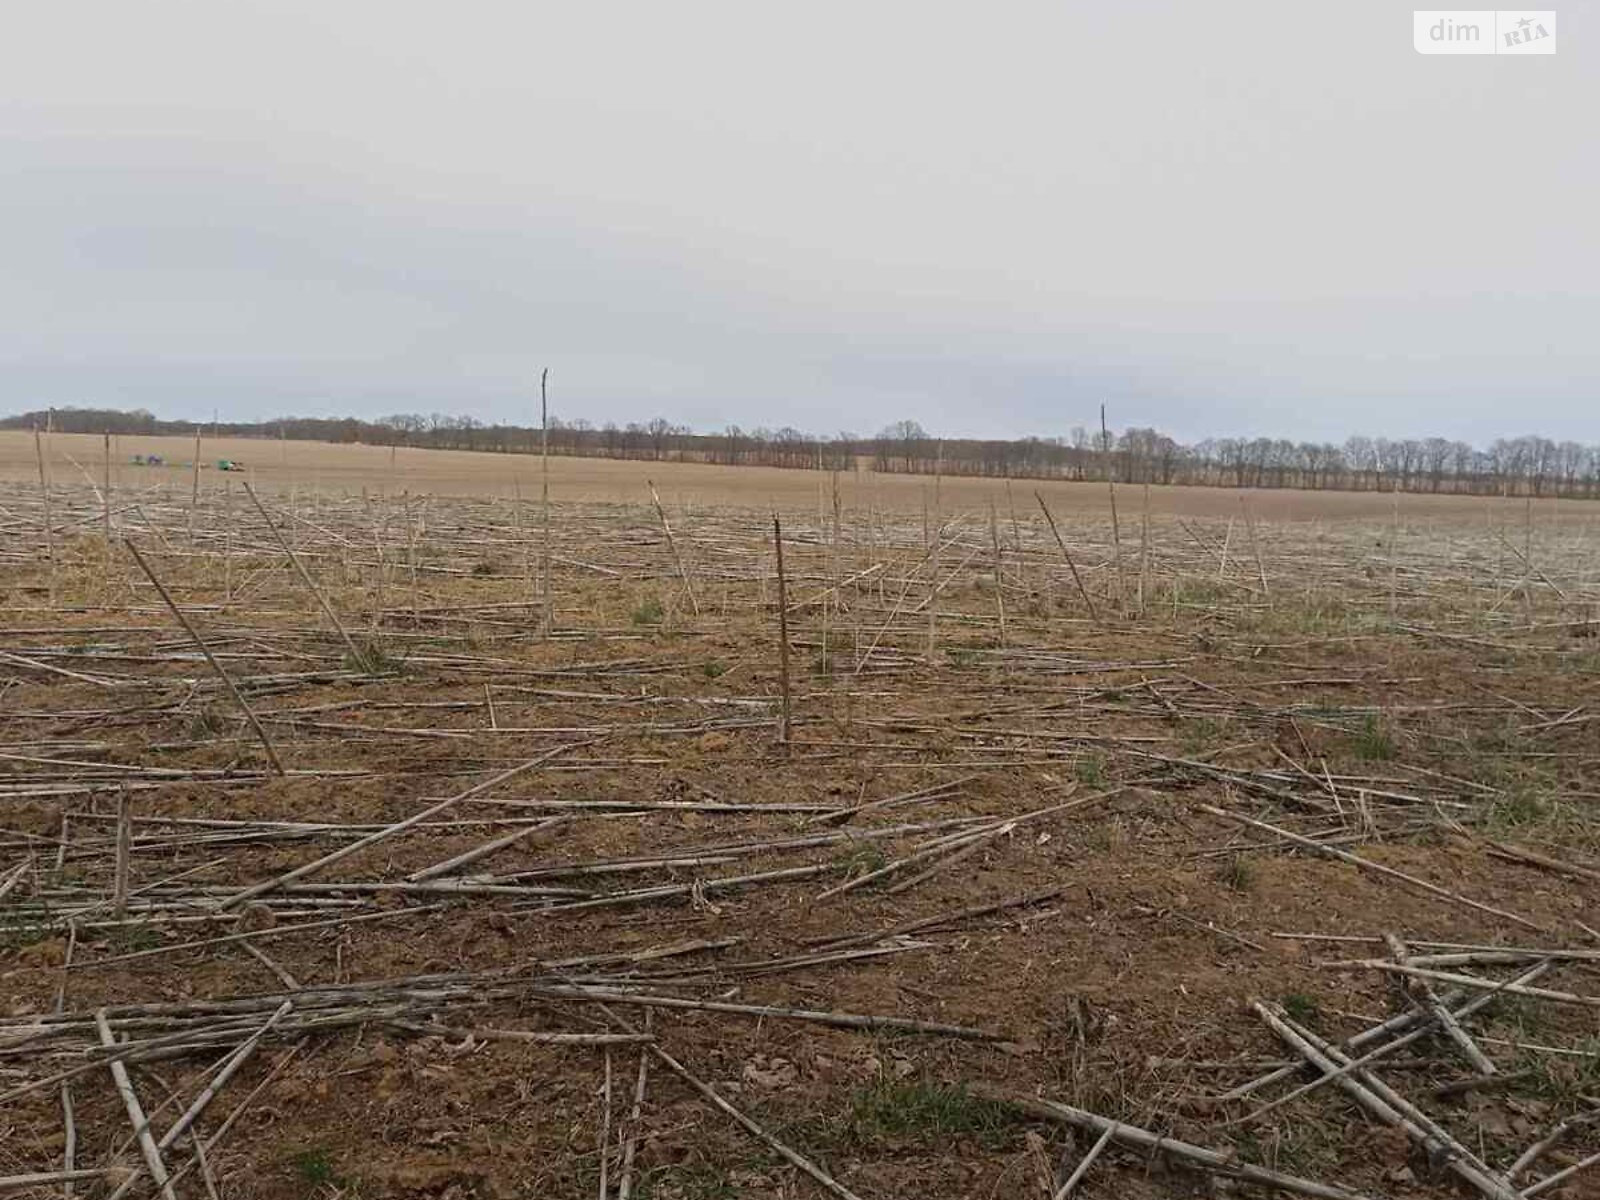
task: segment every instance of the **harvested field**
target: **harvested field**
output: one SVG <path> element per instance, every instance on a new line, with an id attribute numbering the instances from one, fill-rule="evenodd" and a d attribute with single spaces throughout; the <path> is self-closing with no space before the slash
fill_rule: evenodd
<path id="1" fill-rule="evenodd" d="M 6 602 L 0 637 L 0 1189 L 22 1196 L 160 1195 L 290 1198 L 805 1197 L 1160 1197 L 1291 1189 L 1325 1197 L 1595 1196 L 1600 1135 L 1600 543 L 1591 509 L 1412 497 L 1118 491 L 1115 525 L 1104 490 L 985 483 L 559 460 L 547 519 L 535 460 L 420 452 L 390 475 L 387 450 L 360 448 L 248 447 L 246 476 L 122 466 L 102 495 L 94 442 L 59 438 L 51 492 L 30 481 L 32 444 L 6 440 L 0 510 Z"/>
<path id="2" fill-rule="evenodd" d="M 474 496 L 535 501 L 541 480 L 539 458 L 526 455 L 204 436 L 201 445 L 202 478 L 212 487 L 218 458 L 243 462 L 253 483 L 264 491 L 298 493 Z M 825 518 L 831 492 L 826 474 L 806 470 L 552 456 L 549 484 L 553 500 L 637 504 L 648 477 L 672 503 L 704 507 L 775 507 L 808 511 L 816 522 Z M 1027 508 L 1034 489 L 1041 491 L 1054 509 L 1110 512 L 1104 483 L 1017 480 L 947 477 L 938 485 L 947 513 L 1016 503 Z M 146 490 L 161 484 L 183 494 L 191 491 L 194 442 L 191 438 L 112 436 L 109 472 L 114 490 Z M 1247 493 L 1253 516 L 1266 521 L 1390 521 L 1397 501 L 1392 493 L 1253 489 Z M 918 513 L 931 500 L 934 479 L 914 474 L 874 474 L 864 462 L 860 471 L 840 476 L 842 506 L 851 511 L 884 510 Z M 1403 517 L 1412 522 L 1476 522 L 1509 527 L 1523 523 L 1520 498 L 1508 502 L 1471 496 L 1404 494 L 1397 499 Z M 1239 515 L 1239 493 L 1224 488 L 1173 486 L 1152 489 L 1150 502 L 1153 515 L 1229 519 Z M 107 468 L 101 436 L 56 433 L 51 436 L 55 482 L 100 485 Z M 0 431 L 0 481 L 38 483 L 35 438 L 24 432 Z M 1600 525 L 1595 505 L 1539 499 L 1534 504 L 1534 524 Z M 165 461 L 161 467 L 133 466 L 133 457 L 156 454 Z"/>

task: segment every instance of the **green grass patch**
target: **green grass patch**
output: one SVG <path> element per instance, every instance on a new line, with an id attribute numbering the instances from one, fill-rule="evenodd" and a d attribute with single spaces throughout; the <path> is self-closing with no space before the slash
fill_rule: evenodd
<path id="1" fill-rule="evenodd" d="M 630 614 L 630 619 L 634 625 L 639 626 L 658 624 L 663 620 L 665 613 L 664 607 L 658 598 L 651 597 L 642 601 L 634 607 Z"/>
<path id="2" fill-rule="evenodd" d="M 952 1137 L 973 1137 L 991 1149 L 1009 1144 L 1025 1118 L 1012 1106 L 974 1096 L 962 1086 L 920 1081 L 896 1081 L 881 1079 L 853 1094 L 846 1119 L 849 1136 L 858 1143 L 907 1139 L 929 1140 Z"/>
<path id="3" fill-rule="evenodd" d="M 1355 735 L 1353 749 L 1358 758 L 1368 761 L 1388 761 L 1396 758 L 1397 746 L 1393 733 L 1388 724 L 1378 714 L 1370 713 L 1365 716 L 1360 728 Z"/>
<path id="4" fill-rule="evenodd" d="M 1589 1057 L 1581 1058 L 1547 1055 L 1529 1051 L 1518 1055 L 1517 1069 L 1531 1072 L 1525 1086 L 1535 1094 L 1564 1106 L 1581 1104 L 1584 1097 L 1600 1091 L 1600 1037 L 1591 1037 L 1578 1043 L 1574 1048 L 1586 1052 Z"/>
<path id="5" fill-rule="evenodd" d="M 1554 806 L 1535 789 L 1518 787 L 1510 790 L 1490 801 L 1485 815 L 1487 824 L 1491 830 L 1512 830 L 1539 823 L 1552 814 Z"/>
<path id="6" fill-rule="evenodd" d="M 1221 873 L 1221 880 L 1225 887 L 1236 893 L 1247 893 L 1253 890 L 1256 880 L 1255 865 L 1245 856 L 1237 855 L 1228 860 Z"/>
<path id="7" fill-rule="evenodd" d="M 737 1200 L 740 1192 L 725 1170 L 706 1164 L 667 1167 L 646 1173 L 639 1178 L 632 1194 L 639 1200 L 664 1200 L 668 1197 L 678 1200 Z"/>
<path id="8" fill-rule="evenodd" d="M 1289 993 L 1280 998 L 1283 1009 L 1290 1019 L 1301 1025 L 1314 1026 L 1320 1018 L 1320 1009 L 1316 999 L 1301 993 Z"/>
<path id="9" fill-rule="evenodd" d="M 863 844 L 837 856 L 835 862 L 841 865 L 847 878 L 855 878 L 873 873 L 887 865 L 888 859 L 882 848 L 876 844 Z"/>
<path id="10" fill-rule="evenodd" d="M 1226 733 L 1226 728 L 1222 723 L 1210 718 L 1201 718 L 1185 722 L 1181 735 L 1181 746 L 1185 757 L 1193 759 L 1220 744 Z"/>
<path id="11" fill-rule="evenodd" d="M 310 1186 L 334 1185 L 338 1177 L 327 1150 L 320 1147 L 312 1147 L 294 1152 L 289 1157 L 289 1164 L 301 1180 Z"/>
<path id="12" fill-rule="evenodd" d="M 1075 766 L 1075 775 L 1078 781 L 1087 787 L 1098 790 L 1106 786 L 1108 779 L 1104 757 L 1098 754 L 1090 754 L 1079 758 Z"/>

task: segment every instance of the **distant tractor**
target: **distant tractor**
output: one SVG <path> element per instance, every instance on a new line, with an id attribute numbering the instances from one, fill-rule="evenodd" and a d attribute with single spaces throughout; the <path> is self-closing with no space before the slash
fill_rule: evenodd
<path id="1" fill-rule="evenodd" d="M 218 459 L 216 466 L 219 471 L 230 472 L 241 472 L 245 470 L 244 464 L 237 460 L 227 459 Z"/>

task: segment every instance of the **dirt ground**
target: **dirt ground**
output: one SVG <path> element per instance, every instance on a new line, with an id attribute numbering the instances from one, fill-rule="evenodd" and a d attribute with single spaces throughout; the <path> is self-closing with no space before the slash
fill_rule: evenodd
<path id="1" fill-rule="evenodd" d="M 1591 516 L 1443 499 L 1273 494 L 1160 488 L 1112 525 L 1094 490 L 1049 486 L 1055 533 L 1027 490 L 990 517 L 986 484 L 948 480 L 925 527 L 920 479 L 842 480 L 837 504 L 812 473 L 556 460 L 548 580 L 535 460 L 413 451 L 390 473 L 387 450 L 309 445 L 226 444 L 264 485 L 266 517 L 215 472 L 192 507 L 187 473 L 118 465 L 108 545 L 100 497 L 57 465 L 48 521 L 27 445 L 5 436 L 0 687 L 0 1178 L 63 1169 L 65 1082 L 74 1122 L 78 1196 L 103 1197 L 145 1163 L 94 1021 L 102 1009 L 158 1141 L 241 1044 L 250 1050 L 189 1130 L 158 1147 L 178 1195 L 256 1198 L 977 1198 L 1052 1198 L 1097 1139 L 1015 1103 L 1050 1100 L 1355 1195 L 1436 1200 L 1473 1194 L 1461 1169 L 1500 1173 L 1563 1121 L 1572 1124 L 1506 1191 L 1584 1164 L 1600 1135 L 1600 547 Z M 1394 964 L 1475 979 L 1432 983 L 1452 1007 L 1501 989 L 1461 1023 L 1472 1052 L 1435 1028 L 1350 1079 L 1290 1097 L 1318 1077 L 1269 1016 L 1357 1054 L 1356 1033 L 1434 1001 Z M 1090 1164 L 1075 1195 L 1124 1199 L 1249 1194 L 1253 1186 L 1117 1140 Z M 1386 1084 L 1437 1127 L 1425 1137 L 1364 1107 L 1355 1091 Z M 1600 1174 L 1581 1168 L 1539 1196 L 1600 1196 Z M 153 573 L 215 656 L 208 663 L 150 581 Z M 57 441 L 92 474 L 95 439 Z M 784 521 L 782 581 L 772 542 L 772 505 Z M 640 491 L 647 472 L 663 490 L 664 515 Z"/>
<path id="2" fill-rule="evenodd" d="M 211 476 L 219 457 L 243 462 L 246 477 L 264 489 L 511 498 L 518 494 L 531 501 L 540 490 L 540 460 L 533 456 L 236 438 L 208 439 L 202 441 L 201 462 Z M 551 492 L 553 500 L 637 504 L 647 501 L 647 480 L 653 479 L 665 500 L 693 507 L 741 506 L 813 511 L 832 502 L 827 476 L 810 471 L 684 463 L 654 463 L 555 456 L 551 461 Z M 1004 481 L 948 477 L 938 483 L 942 504 L 950 511 L 1036 507 L 1035 490 L 1055 509 L 1109 513 L 1110 497 L 1104 484 L 1022 480 L 1007 488 Z M 1393 518 L 1397 499 L 1390 494 L 1261 489 L 1245 493 L 1250 513 L 1265 521 L 1379 521 Z M 180 492 L 191 488 L 192 438 L 113 437 L 111 472 L 113 488 L 163 486 Z M 845 507 L 919 513 L 932 494 L 932 477 L 873 473 L 866 468 L 840 476 Z M 1525 501 L 1512 501 L 1513 516 L 1502 514 L 1505 503 L 1481 498 L 1406 494 L 1397 498 L 1402 517 L 1415 520 L 1457 523 L 1519 521 Z M 1222 488 L 1156 487 L 1149 492 L 1153 515 L 1227 518 L 1241 515 L 1240 492 Z M 52 479 L 62 485 L 102 482 L 105 444 L 100 436 L 56 434 L 52 438 Z M 32 434 L 0 430 L 0 480 L 36 484 L 39 473 Z M 1600 505 L 1547 501 L 1535 503 L 1535 521 L 1595 523 Z M 1136 520 L 1143 503 L 1142 489 L 1124 488 L 1118 494 L 1124 520 Z M 135 467 L 132 458 L 160 454 L 168 465 L 157 468 Z"/>

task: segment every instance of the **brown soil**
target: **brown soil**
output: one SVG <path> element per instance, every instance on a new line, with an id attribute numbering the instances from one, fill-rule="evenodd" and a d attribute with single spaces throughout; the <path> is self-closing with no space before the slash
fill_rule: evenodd
<path id="1" fill-rule="evenodd" d="M 366 679 L 239 494 L 225 513 L 215 476 L 191 522 L 186 481 L 123 470 L 121 523 L 251 697 L 294 776 L 273 779 L 248 727 L 125 553 L 107 554 L 87 487 L 55 498 L 59 543 L 53 602 L 34 516 L 37 488 L 6 491 L 9 592 L 0 636 L 6 795 L 0 877 L 26 858 L 35 864 L 0 908 L 0 924 L 111 895 L 118 778 L 135 784 L 131 887 L 244 887 L 345 845 L 335 837 L 202 843 L 156 818 L 385 825 L 561 745 L 566 753 L 306 881 L 345 884 L 343 914 L 382 919 L 281 935 L 302 920 L 277 899 L 223 925 L 83 920 L 67 973 L 65 933 L 1 933 L 0 1006 L 14 1024 L 51 1010 L 65 978 L 64 1010 L 281 994 L 282 978 L 236 943 L 185 949 L 188 940 L 274 926 L 258 947 L 304 988 L 484 971 L 526 981 L 606 976 L 615 988 L 701 1000 L 908 1018 L 992 1032 L 992 1041 L 842 1029 L 782 1018 L 658 1008 L 649 1025 L 662 1050 L 860 1197 L 1047 1197 L 1093 1140 L 976 1099 L 986 1089 L 1048 1097 L 1371 1196 L 1447 1198 L 1462 1190 L 1408 1141 L 1326 1087 L 1251 1124 L 1224 1125 L 1306 1077 L 1221 1108 L 1205 1103 L 1287 1054 L 1249 1002 L 1272 1001 L 1335 1040 L 1408 1005 L 1385 972 L 1325 964 L 1388 954 L 1380 940 L 1600 949 L 1600 893 L 1589 878 L 1507 859 L 1493 844 L 1511 842 L 1592 872 L 1600 858 L 1600 667 L 1594 546 L 1584 528 L 1538 524 L 1510 558 L 1480 504 L 1413 501 L 1398 531 L 1387 498 L 1253 494 L 1250 538 L 1233 493 L 1162 490 L 1146 546 L 1124 510 L 1119 552 L 1093 498 L 1056 512 L 1099 619 L 1092 621 L 1042 517 L 1000 509 L 1002 642 L 984 484 L 944 480 L 946 535 L 931 656 L 918 480 L 844 484 L 838 552 L 813 474 L 652 466 L 693 582 L 692 602 L 634 465 L 564 459 L 556 465 L 556 637 L 539 636 L 537 507 L 504 504 L 514 468 L 531 497 L 536 461 L 415 453 L 402 486 L 501 498 L 398 502 L 385 450 L 289 445 L 299 492 L 276 511 L 347 625 L 403 669 Z M 644 1008 L 547 999 L 530 992 L 440 1012 L 441 1033 L 376 1021 L 310 1036 L 207 1157 L 227 1197 L 576 1197 L 597 1195 L 609 1057 L 612 1185 L 641 1051 L 466 1038 L 459 1029 L 594 1032 L 643 1028 Z M 1431 1091 L 1475 1073 L 1446 1040 L 1422 1038 L 1385 1077 L 1493 1166 L 1503 1166 L 1560 1119 L 1600 1104 L 1600 1008 L 1511 998 L 1470 1022 L 1511 1084 L 1436 1100 Z M 634 1195 L 654 1200 L 826 1194 L 652 1059 L 633 1172 Z M 912 850 L 936 832 L 756 851 L 720 863 L 561 874 L 584 865 L 706 856 L 720 847 L 963 817 L 1020 817 L 1073 799 L 1087 802 L 1018 824 L 897 894 L 917 866 L 835 897 L 820 893 Z M 363 892 L 478 846 L 553 801 L 600 803 L 464 869 L 507 885 L 571 887 L 597 898 L 655 885 L 694 885 L 664 897 L 582 909 L 528 896 L 427 897 Z M 0 1175 L 59 1169 L 64 1143 L 59 1091 L 48 1086 L 0 1104 Z M 1090 1169 L 1081 1196 L 1206 1196 L 1241 1186 L 1117 1149 Z M 99 1068 L 74 1080 L 79 1165 L 139 1162 L 111 1077 Z M 1049 899 L 912 933 L 874 957 L 783 966 L 818 942 L 1045 891 Z M 133 1078 L 158 1134 L 197 1092 L 222 1049 L 139 1064 Z M 770 517 L 767 491 L 786 513 L 794 736 L 781 745 Z M 1203 804 L 1289 828 L 1530 922 L 1535 929 L 1209 815 Z M 270 1037 L 199 1123 L 211 1134 L 299 1036 Z M 83 1060 L 33 1053 L 0 1024 L 0 1091 Z M 1600 995 L 1596 962 L 1564 962 L 1538 981 L 1547 988 Z M 1565 1139 L 1522 1184 L 1598 1148 L 1592 1131 Z M 843 809 L 946 784 L 934 797 L 816 820 L 793 805 Z M 818 874 L 718 889 L 726 877 L 808 866 Z M 236 451 L 273 483 L 278 446 Z M 1582 1175 L 1549 1197 L 1600 1196 Z M 663 958 L 638 955 L 690 941 L 715 944 Z M 1446 967 L 1503 980 L 1514 967 Z M 391 500 L 338 496 L 365 484 Z M 56 871 L 63 814 L 72 840 Z"/>

